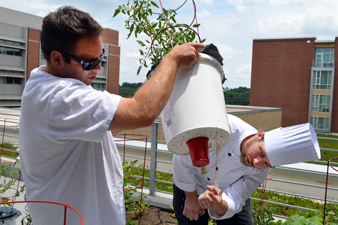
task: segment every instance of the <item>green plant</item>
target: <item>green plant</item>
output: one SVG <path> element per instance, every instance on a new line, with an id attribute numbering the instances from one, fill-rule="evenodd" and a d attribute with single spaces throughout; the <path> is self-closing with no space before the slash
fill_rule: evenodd
<path id="1" fill-rule="evenodd" d="M 252 216 L 255 225 L 263 225 L 270 224 L 274 219 L 272 215 L 275 211 L 273 207 L 268 206 L 265 204 L 261 205 L 259 202 L 253 201 L 251 204 Z"/>
<path id="2" fill-rule="evenodd" d="M 136 202 L 132 197 L 133 194 L 137 193 L 137 188 L 141 186 L 139 185 L 140 181 L 139 179 L 135 179 L 135 177 L 132 172 L 136 169 L 139 170 L 137 171 L 143 170 L 142 166 L 136 166 L 137 160 L 130 162 L 125 162 L 123 166 L 124 176 L 123 188 L 124 192 L 124 196 L 126 211 L 127 216 L 126 223 L 128 225 L 132 225 L 137 224 L 135 220 L 138 216 L 140 216 L 144 213 L 146 208 L 150 207 L 152 205 L 145 205 L 145 203 L 140 199 Z M 143 198 L 147 199 L 147 196 L 143 195 Z"/>
<path id="3" fill-rule="evenodd" d="M 29 213 L 28 213 L 22 218 L 21 223 L 21 225 L 31 225 L 32 223 L 32 219 Z M 26 201 L 26 193 L 24 196 L 24 200 Z M 23 185 L 23 189 L 24 191 L 24 187 Z"/>
<path id="4" fill-rule="evenodd" d="M 196 32 L 191 28 L 198 28 L 200 24 L 195 24 L 191 26 L 187 24 L 176 24 L 176 20 L 177 12 L 174 10 L 168 9 L 170 10 L 163 9 L 163 14 L 154 14 L 152 8 L 159 9 L 159 7 L 154 1 L 146 0 L 145 1 L 133 0 L 131 4 L 129 0 L 126 4 L 119 5 L 115 11 L 113 17 L 114 17 L 121 13 L 128 16 L 128 18 L 125 22 L 125 27 L 129 32 L 127 40 L 133 33 L 137 39 L 139 34 L 144 34 L 152 39 L 143 41 L 137 40 L 140 47 L 139 51 L 142 58 L 139 59 L 140 65 L 136 73 L 139 74 L 142 67 L 148 67 L 149 59 L 151 65 L 155 65 L 161 58 L 171 50 L 172 46 L 194 41 L 196 37 Z M 158 15 L 155 20 L 151 20 L 148 18 L 154 15 Z M 203 43 L 206 39 L 199 41 Z"/>
<path id="5" fill-rule="evenodd" d="M 146 209 L 150 207 L 152 205 L 145 205 L 145 203 L 140 199 L 136 202 L 138 203 L 139 213 L 135 214 L 138 215 L 140 212 L 142 216 L 143 213 L 144 215 L 145 209 Z M 148 198 L 147 196 L 143 196 L 143 198 L 148 199 Z"/>
<path id="6" fill-rule="evenodd" d="M 20 189 L 16 189 L 16 191 L 12 197 L 6 197 L 2 196 L 10 189 L 14 189 L 12 188 L 17 180 L 13 178 L 13 177 L 17 175 L 21 175 L 21 171 L 14 168 L 19 162 L 19 160 L 17 160 L 13 163 L 3 162 L 3 160 L 0 164 L 0 194 L 1 202 L 7 204 L 1 204 L 5 207 L 13 207 L 13 204 L 7 203 L 6 202 L 14 201 L 16 197 L 20 196 L 20 194 L 24 192 L 26 186 L 22 186 Z M 21 215 L 21 212 L 17 210 L 9 210 L 11 211 L 4 214 L 3 215 L 3 211 L 0 211 L 1 220 L 4 220 L 6 217 L 11 216 L 17 216 Z M 1 155 L 0 155 L 1 158 L 3 156 Z M 30 223 L 25 223 L 28 224 Z"/>
<path id="7" fill-rule="evenodd" d="M 321 211 L 323 210 L 323 206 L 324 205 L 319 202 L 312 199 L 305 198 L 292 196 L 265 191 L 265 199 L 271 201 L 288 204 L 306 208 L 309 208 Z M 281 205 L 274 205 L 269 203 L 265 203 L 266 206 L 274 208 L 275 211 L 274 214 L 290 217 L 293 215 L 299 214 L 300 212 L 298 209 Z M 327 203 L 326 211 L 329 212 L 338 212 L 338 204 L 332 203 Z M 252 193 L 252 197 L 260 199 L 261 197 L 261 190 L 255 190 L 253 194 Z M 328 219 L 332 219 L 332 215 L 328 215 Z M 308 214 L 312 211 L 308 210 Z"/>
<path id="8" fill-rule="evenodd" d="M 177 221 L 176 216 L 174 212 L 174 208 L 171 204 L 170 207 L 173 212 L 171 215 L 171 217 L 175 219 L 175 223 L 177 223 Z"/>
<path id="9" fill-rule="evenodd" d="M 7 143 L 2 143 L 1 146 L 1 150 L 0 154 L 1 156 L 5 156 L 13 158 L 16 158 L 19 154 L 12 151 L 15 151 L 18 147 L 19 146 Z"/>
<path id="10" fill-rule="evenodd" d="M 1 202 L 8 202 L 10 199 L 6 197 L 2 197 L 5 192 L 10 189 L 15 184 L 16 180 L 13 178 L 12 177 L 16 175 L 20 175 L 22 171 L 18 170 L 11 171 L 11 169 L 15 167 L 19 162 L 19 160 L 17 160 L 13 163 L 8 163 L 4 162 L 0 163 L 0 177 L 1 175 L 0 190 Z M 20 193 L 23 193 L 24 191 L 24 185 L 21 189 L 16 191 L 15 196 L 16 197 L 20 195 Z"/>
<path id="11" fill-rule="evenodd" d="M 312 217 L 308 218 L 305 218 L 305 216 L 299 215 L 293 215 L 284 222 L 283 225 L 296 225 L 294 224 L 301 225 L 321 225 L 323 223 L 322 218 L 321 218 L 317 216 Z"/>
<path id="12" fill-rule="evenodd" d="M 15 166 L 19 164 L 20 162 L 17 158 L 14 163 L 1 161 L 0 166 L 0 194 L 1 202 L 8 202 L 19 196 L 23 193 L 25 192 L 25 185 L 21 186 L 19 190 L 18 188 L 12 198 L 2 196 L 10 189 L 12 189 L 13 186 L 17 180 L 12 177 L 17 176 L 21 177 L 21 172 L 20 168 L 16 170 Z M 5 156 L 5 157 L 16 158 L 20 155 L 19 154 L 12 151 L 16 151 L 18 147 L 19 146 L 8 143 L 1 142 L 0 157 Z M 27 213 L 23 218 L 21 221 L 21 224 L 30 225 L 32 222 L 32 220 L 29 213 Z M 13 204 L 7 204 L 5 206 L 13 207 Z M 26 195 L 24 195 L 24 199 L 26 200 Z"/>

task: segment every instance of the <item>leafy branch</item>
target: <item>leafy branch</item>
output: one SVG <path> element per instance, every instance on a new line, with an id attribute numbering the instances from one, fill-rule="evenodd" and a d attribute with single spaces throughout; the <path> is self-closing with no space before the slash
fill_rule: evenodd
<path id="1" fill-rule="evenodd" d="M 142 40 L 136 40 L 140 47 L 139 52 L 141 56 L 139 60 L 140 65 L 137 71 L 137 75 L 139 74 L 142 67 L 148 67 L 149 59 L 151 66 L 155 64 L 166 54 L 171 50 L 173 46 L 189 42 L 193 42 L 197 36 L 202 44 L 206 39 L 201 40 L 196 32 L 193 28 L 198 28 L 201 24 L 193 24 L 189 25 L 185 24 L 177 24 L 176 20 L 177 12 L 171 9 L 167 10 L 163 8 L 163 14 L 158 14 L 153 12 L 152 8 L 159 9 L 160 7 L 154 1 L 146 0 L 142 1 L 138 0 L 133 0 L 131 4 L 129 0 L 127 4 L 119 5 L 115 11 L 113 17 L 115 17 L 121 13 L 128 16 L 128 18 L 125 22 L 125 26 L 129 33 L 127 37 L 128 40 L 133 33 L 136 39 L 139 35 L 144 34 L 150 38 L 150 40 L 140 41 Z M 150 21 L 148 18 L 154 15 L 158 15 L 154 21 Z"/>

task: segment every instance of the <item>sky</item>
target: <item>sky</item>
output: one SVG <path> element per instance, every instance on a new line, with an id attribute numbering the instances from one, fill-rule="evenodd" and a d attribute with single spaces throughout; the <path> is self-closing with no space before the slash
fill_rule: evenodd
<path id="1" fill-rule="evenodd" d="M 229 88 L 246 87 L 250 88 L 252 49 L 253 40 L 258 39 L 297 38 L 314 37 L 318 40 L 333 41 L 338 34 L 338 1 L 326 0 L 195 0 L 197 21 L 200 25 L 198 33 L 202 39 L 206 39 L 205 44 L 213 43 L 218 49 L 223 59 L 223 68 L 227 81 L 222 85 Z M 119 44 L 121 48 L 120 73 L 120 84 L 127 82 L 131 83 L 144 82 L 147 68 L 141 70 L 140 74 L 136 76 L 139 63 L 139 45 L 133 35 L 127 40 L 128 31 L 125 27 L 126 16 L 121 14 L 116 17 L 112 17 L 117 7 L 122 4 L 126 4 L 129 0 L 71 0 L 18 0 L 12 1 L 0 0 L 0 6 L 27 13 L 43 17 L 60 6 L 69 5 L 89 13 L 105 28 L 110 28 L 119 31 Z M 162 0 L 163 7 L 167 9 L 176 9 L 185 2 L 184 6 L 177 10 L 177 23 L 190 23 L 194 17 L 193 0 Z M 161 0 L 152 0 L 159 5 Z"/>

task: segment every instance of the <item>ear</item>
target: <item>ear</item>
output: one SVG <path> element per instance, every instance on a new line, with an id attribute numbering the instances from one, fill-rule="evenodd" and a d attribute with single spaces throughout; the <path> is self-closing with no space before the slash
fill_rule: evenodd
<path id="1" fill-rule="evenodd" d="M 64 62 L 64 60 L 61 53 L 59 51 L 55 51 L 55 50 L 51 52 L 50 59 L 51 63 L 56 67 L 60 67 Z"/>
<path id="2" fill-rule="evenodd" d="M 264 137 L 265 131 L 262 131 L 257 134 L 258 139 L 262 139 L 263 135 Z"/>

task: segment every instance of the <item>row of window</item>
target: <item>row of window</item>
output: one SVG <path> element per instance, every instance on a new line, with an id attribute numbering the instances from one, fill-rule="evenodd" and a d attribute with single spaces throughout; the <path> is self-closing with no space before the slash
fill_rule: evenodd
<path id="1" fill-rule="evenodd" d="M 23 72 L 21 71 L 10 70 L 6 70 L 0 69 L 0 73 L 13 74 L 14 74 L 18 75 L 19 74 L 23 75 Z"/>
<path id="2" fill-rule="evenodd" d="M 19 103 L 22 101 L 19 99 L 15 100 L 17 99 L 0 99 L 0 106 L 2 102 L 3 103 L 8 103 L 6 104 L 11 103 Z"/>
<path id="3" fill-rule="evenodd" d="M 0 46 L 0 54 L 7 55 L 22 56 L 23 50 L 21 49 L 17 49 L 8 47 L 4 47 Z"/>
<path id="4" fill-rule="evenodd" d="M 0 43 L 12 44 L 20 46 L 24 46 L 24 43 L 18 42 L 7 40 L 0 39 Z"/>
<path id="5" fill-rule="evenodd" d="M 8 77 L 0 77 L 0 84 L 16 84 L 21 85 L 22 83 L 23 78 L 22 80 L 22 78 Z"/>
<path id="6" fill-rule="evenodd" d="M 331 90 L 332 86 L 332 77 L 333 79 L 332 71 L 314 71 L 313 78 L 312 82 L 313 84 L 312 88 L 318 90 Z M 316 48 L 315 67 L 334 67 L 334 48 Z M 313 112 L 331 112 L 331 95 L 322 95 L 314 94 L 312 95 L 311 110 Z M 312 117 L 310 122 L 315 129 L 328 130 L 331 128 L 329 126 L 330 122 L 330 118 L 326 117 Z"/>

